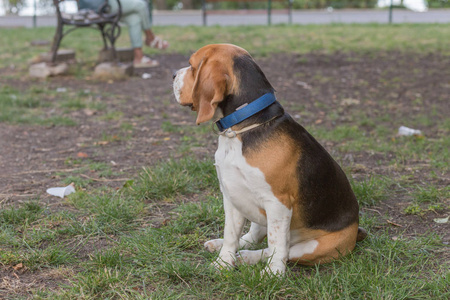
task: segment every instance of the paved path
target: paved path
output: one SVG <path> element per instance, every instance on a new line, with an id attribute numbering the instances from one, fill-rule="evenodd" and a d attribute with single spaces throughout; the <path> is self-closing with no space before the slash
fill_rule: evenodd
<path id="1" fill-rule="evenodd" d="M 301 11 L 293 11 L 293 15 L 292 19 L 294 24 L 316 24 L 339 23 L 388 23 L 388 10 L 336 10 L 329 12 L 322 10 L 306 10 Z M 393 23 L 450 23 L 450 9 L 431 10 L 423 13 L 397 9 L 393 11 Z M 182 11 L 178 12 L 166 11 L 155 11 L 153 19 L 154 25 L 177 25 L 181 26 L 196 25 L 202 25 L 202 18 L 201 11 Z M 207 17 L 207 21 L 208 25 L 220 25 L 224 26 L 235 25 L 262 25 L 267 24 L 267 14 L 235 15 L 226 14 L 228 15 L 211 15 Z M 33 17 L 2 16 L 0 19 L 0 27 L 33 27 Z M 37 26 L 56 26 L 56 18 L 53 16 L 39 16 L 37 19 Z M 274 14 L 272 17 L 272 24 L 287 23 L 288 19 L 286 14 Z"/>

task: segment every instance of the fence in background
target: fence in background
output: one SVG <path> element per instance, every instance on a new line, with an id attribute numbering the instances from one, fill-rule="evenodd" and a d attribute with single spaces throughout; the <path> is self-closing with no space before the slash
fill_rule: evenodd
<path id="1" fill-rule="evenodd" d="M 321 0 L 293 0 L 293 18 L 276 15 L 274 23 L 294 23 L 298 24 L 341 23 L 400 23 L 404 22 L 421 23 L 450 23 L 450 10 L 434 10 L 421 14 L 415 14 L 406 10 L 398 10 L 396 5 L 400 0 L 376 0 L 391 4 L 388 9 L 355 9 L 349 10 L 340 8 L 354 7 L 357 1 L 360 7 L 367 7 L 373 0 L 331 1 Z M 208 23 L 216 25 L 237 25 L 264 24 L 264 16 L 258 17 L 252 14 L 243 14 L 252 10 L 267 9 L 269 0 L 261 0 L 257 1 L 240 1 L 234 3 L 225 1 L 209 4 L 208 9 L 217 11 Z M 153 23 L 157 25 L 202 25 L 202 10 L 184 10 L 161 11 L 156 9 L 157 0 L 149 0 L 149 7 Z M 47 15 L 36 13 L 40 8 L 35 0 L 28 0 L 27 16 L 18 17 L 14 15 L 0 16 L 0 27 L 22 27 L 55 26 L 56 22 L 51 10 L 47 7 Z M 298 9 L 299 3 L 310 4 L 315 2 L 330 5 L 325 9 Z M 427 0 L 432 8 L 450 8 L 450 0 Z M 272 1 L 271 6 L 275 11 L 281 7 L 286 8 L 286 4 Z M 236 11 L 235 15 L 221 15 L 219 11 L 224 9 L 228 12 Z M 201 4 L 204 0 L 190 0 Z M 272 24 L 271 20 L 266 17 L 267 23 Z M 2 2 L 7 0 L 0 0 L 0 9 Z"/>

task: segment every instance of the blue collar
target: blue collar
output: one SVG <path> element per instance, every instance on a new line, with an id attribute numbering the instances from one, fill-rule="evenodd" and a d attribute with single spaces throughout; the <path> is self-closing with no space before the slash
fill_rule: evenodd
<path id="1" fill-rule="evenodd" d="M 276 96 L 272 93 L 267 93 L 245 106 L 237 110 L 231 114 L 215 122 L 220 132 L 222 132 L 227 129 L 239 123 L 261 111 L 266 108 L 272 104 L 276 101 Z"/>

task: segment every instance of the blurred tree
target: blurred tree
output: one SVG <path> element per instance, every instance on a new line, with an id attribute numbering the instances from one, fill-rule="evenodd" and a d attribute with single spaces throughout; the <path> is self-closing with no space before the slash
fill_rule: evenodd
<path id="1" fill-rule="evenodd" d="M 183 5 L 183 9 L 193 9 L 193 0 L 182 0 L 181 2 Z"/>
<path id="2" fill-rule="evenodd" d="M 25 5 L 27 1 L 25 0 L 3 0 L 3 6 L 5 10 L 6 14 L 16 14 L 16 16 Z"/>
<path id="3" fill-rule="evenodd" d="M 54 9 L 53 0 L 37 0 L 37 5 L 38 9 L 42 12 L 50 12 L 54 11 Z"/>
<path id="4" fill-rule="evenodd" d="M 448 0 L 428 0 L 427 3 L 428 1 L 429 8 L 449 8 L 450 6 L 450 1 Z"/>
<path id="5" fill-rule="evenodd" d="M 160 10 L 167 10 L 168 7 L 167 4 L 168 1 L 162 0 L 155 0 L 154 3 L 154 8 Z"/>

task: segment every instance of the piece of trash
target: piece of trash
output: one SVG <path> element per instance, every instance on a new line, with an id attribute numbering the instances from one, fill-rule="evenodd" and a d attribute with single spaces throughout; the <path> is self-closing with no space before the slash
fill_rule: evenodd
<path id="1" fill-rule="evenodd" d="M 398 135 L 403 136 L 409 136 L 418 135 L 418 136 L 422 135 L 422 132 L 420 130 L 409 128 L 404 126 L 400 126 L 398 130 Z"/>
<path id="2" fill-rule="evenodd" d="M 56 89 L 56 92 L 61 92 L 59 93 L 67 92 L 67 88 L 61 87 L 60 87 Z"/>
<path id="3" fill-rule="evenodd" d="M 448 223 L 449 219 L 450 216 L 445 217 L 447 218 L 436 218 L 432 220 L 437 223 L 442 224 Z"/>
<path id="4" fill-rule="evenodd" d="M 62 198 L 63 198 L 68 195 L 75 192 L 74 183 L 72 183 L 65 187 L 55 187 L 47 189 L 46 191 L 48 194 Z"/>
<path id="5" fill-rule="evenodd" d="M 142 75 L 142 79 L 149 79 L 153 76 L 151 74 L 147 73 L 143 73 Z"/>

